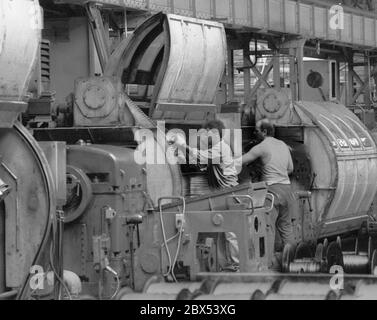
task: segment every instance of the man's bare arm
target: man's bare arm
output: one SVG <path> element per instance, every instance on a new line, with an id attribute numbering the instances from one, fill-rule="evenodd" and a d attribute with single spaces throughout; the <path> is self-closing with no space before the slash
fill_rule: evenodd
<path id="1" fill-rule="evenodd" d="M 262 157 L 263 153 L 263 151 L 259 144 L 258 145 L 254 147 L 248 152 L 242 156 L 242 165 L 248 164 L 256 160 L 261 157 Z"/>
<path id="2" fill-rule="evenodd" d="M 289 154 L 288 172 L 288 174 L 291 174 L 293 172 L 294 168 L 292 160 L 292 158 Z"/>
<path id="3" fill-rule="evenodd" d="M 170 141 L 171 143 L 176 145 L 183 153 L 187 153 L 191 158 L 196 159 L 195 164 L 197 159 L 198 160 L 200 164 L 208 164 L 210 159 L 211 160 L 213 164 L 219 164 L 221 160 L 221 148 L 218 144 L 213 148 L 212 148 L 210 154 L 208 150 L 204 150 L 202 151 L 198 149 L 194 148 L 191 147 L 187 145 L 185 139 L 180 135 L 175 135 Z"/>

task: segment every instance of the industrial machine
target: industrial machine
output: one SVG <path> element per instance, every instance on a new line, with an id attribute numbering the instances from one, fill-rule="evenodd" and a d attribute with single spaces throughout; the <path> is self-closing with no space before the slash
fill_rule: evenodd
<path id="1" fill-rule="evenodd" d="M 42 148 L 21 123 L 17 120 L 21 112 L 26 111 L 27 107 L 27 94 L 28 85 L 37 56 L 41 34 L 40 29 L 42 17 L 38 1 L 1 1 L 0 10 L 2 18 L 0 22 L 0 52 L 1 56 L 0 61 L 1 78 L 0 83 L 0 146 L 1 161 L 0 170 L 1 181 L 0 214 L 0 291 L 4 292 L 6 288 L 20 288 L 29 274 L 30 267 L 37 262 L 44 253 L 50 233 L 51 227 L 56 221 L 55 217 L 57 201 L 55 183 L 52 172 Z M 4 295 L 12 297 L 16 295 L 19 291 L 10 290 Z M 11 36 L 18 33 L 18 37 Z"/>
<path id="2" fill-rule="evenodd" d="M 160 14 L 145 22 L 136 33 L 119 46 L 126 52 L 117 49 L 110 58 L 106 76 L 80 80 L 76 82 L 73 110 L 74 127 L 34 129 L 34 136 L 39 140 L 64 140 L 67 144 L 66 155 L 67 169 L 67 200 L 62 209 L 64 213 L 63 261 L 64 269 L 75 272 L 81 279 L 83 292 L 101 298 L 114 298 L 120 287 L 127 287 L 139 292 L 151 277 L 164 275 L 171 280 L 195 280 L 198 274 L 205 271 L 221 272 L 227 265 L 225 232 L 234 232 L 240 247 L 240 272 L 267 270 L 271 264 L 272 246 L 273 242 L 268 213 L 272 209 L 274 197 L 268 193 L 265 183 L 243 185 L 227 190 L 191 197 L 185 193 L 183 177 L 180 166 L 169 161 L 165 133 L 155 121 L 170 118 L 156 111 L 163 110 L 171 114 L 176 103 L 178 110 L 175 121 L 201 124 L 204 114 L 209 118 L 214 118 L 216 109 L 214 99 L 225 61 L 224 29 L 221 24 L 202 22 L 207 29 L 183 29 L 176 36 L 169 27 L 182 20 L 187 24 L 197 26 L 197 21 L 176 16 Z M 119 73 L 127 72 L 136 75 L 133 84 L 158 86 L 152 81 L 161 77 L 154 74 L 155 69 L 167 79 L 172 79 L 178 67 L 181 71 L 175 79 L 173 88 L 162 81 L 160 86 L 170 91 L 162 101 L 150 106 L 151 119 L 124 92 L 121 87 L 128 83 L 125 77 L 119 77 Z M 185 33 L 194 44 L 199 36 L 205 40 L 214 34 L 213 46 L 218 46 L 219 57 L 216 65 L 208 58 L 196 61 L 181 60 L 181 66 L 170 67 L 179 52 L 174 46 L 179 44 L 179 40 Z M 143 29 L 164 25 L 171 41 L 170 53 L 165 57 L 167 68 L 156 67 L 148 72 L 147 65 L 166 64 L 158 60 L 159 52 L 146 46 L 145 37 L 154 49 L 155 40 Z M 208 71 L 201 83 L 193 82 L 193 89 L 184 84 L 193 64 Z M 212 54 L 207 45 L 201 48 L 205 57 Z M 141 64 L 124 65 L 118 56 L 127 61 L 136 61 Z M 147 52 L 138 50 L 134 43 L 142 43 Z M 150 73 L 148 77 L 137 76 L 141 69 Z M 131 49 L 141 55 L 136 57 L 126 55 Z M 97 139 L 86 139 L 84 131 Z M 143 150 L 147 153 L 143 159 L 138 160 Z M 158 91 L 154 95 L 162 98 L 162 92 Z M 120 136 L 114 134 L 114 130 L 119 132 Z M 150 50 L 155 54 L 148 56 Z"/>
<path id="3" fill-rule="evenodd" d="M 275 197 L 263 182 L 248 180 L 236 187 L 214 191 L 209 190 L 204 174 L 188 164 L 177 164 L 175 151 L 167 142 L 168 131 L 174 129 L 187 134 L 190 129 L 198 129 L 205 119 L 227 119 L 235 137 L 241 117 L 234 111 L 226 113 L 224 105 L 219 104 L 227 56 L 227 34 L 222 23 L 160 12 L 145 21 L 108 56 L 102 31 L 94 28 L 92 32 L 103 74 L 98 76 L 76 78 L 72 95 L 54 125 L 29 131 L 16 119 L 26 110 L 28 85 L 39 51 L 41 14 L 37 0 L 5 1 L 0 2 L 0 14 L 5 17 L 0 23 L 0 298 L 119 299 L 299 299 L 371 298 L 376 285 L 375 278 L 352 278 L 350 287 L 340 292 L 328 288 L 329 274 L 334 266 L 341 266 L 346 273 L 376 275 L 377 266 L 375 201 L 377 192 L 377 145 L 370 133 L 358 117 L 343 105 L 322 96 L 324 101 L 304 101 L 296 84 L 287 90 L 277 88 L 253 89 L 257 97 L 253 115 L 255 121 L 269 117 L 276 125 L 276 137 L 286 142 L 292 149 L 295 169 L 291 178 L 299 208 L 292 220 L 298 245 L 283 248 L 281 273 L 272 272 L 275 239 L 272 230 Z M 225 236 L 234 233 L 239 249 L 239 269 L 229 269 L 229 245 Z M 94 4 L 88 3 L 85 11 L 99 27 L 101 16 Z M 309 87 L 315 91 L 322 86 L 314 74 L 307 74 Z M 231 144 L 234 152 L 240 149 L 236 139 Z M 291 45 L 283 44 L 283 49 L 296 50 Z M 21 34 L 17 40 L 8 36 L 15 33 Z M 308 283 L 317 289 L 308 293 Z M 31 11 L 34 24 L 28 24 Z M 327 81 L 328 95 L 333 90 Z M 313 278 L 313 273 L 321 273 L 321 277 Z"/>

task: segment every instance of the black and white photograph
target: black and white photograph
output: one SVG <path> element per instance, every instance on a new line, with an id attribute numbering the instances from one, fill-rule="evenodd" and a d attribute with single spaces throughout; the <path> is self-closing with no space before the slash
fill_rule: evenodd
<path id="1" fill-rule="evenodd" d="M 265 309 L 274 303 L 256 301 L 377 300 L 377 0 L 0 0 L 0 307 L 3 300 L 82 301 L 116 301 L 131 319 L 174 319 L 200 317 L 236 319 L 262 302 Z"/>

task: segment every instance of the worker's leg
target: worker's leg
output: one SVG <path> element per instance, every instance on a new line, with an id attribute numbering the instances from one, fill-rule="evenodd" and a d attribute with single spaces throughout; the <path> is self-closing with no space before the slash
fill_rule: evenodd
<path id="1" fill-rule="evenodd" d="M 269 228 L 268 239 L 268 243 L 273 246 L 273 250 L 276 251 L 281 251 L 282 249 L 281 240 L 279 235 L 276 231 L 276 223 L 278 218 L 279 206 L 276 202 L 275 202 L 273 207 L 266 217 L 266 221 Z M 270 204 L 266 205 L 270 207 Z"/>
<path id="2" fill-rule="evenodd" d="M 275 198 L 274 206 L 277 212 L 276 227 L 282 243 L 282 247 L 284 247 L 286 243 L 295 244 L 292 222 L 292 210 L 295 206 L 295 200 L 293 195 L 291 191 L 291 185 L 283 185 L 277 184 L 275 185 L 269 186 L 269 191 L 274 194 Z M 275 241 L 275 247 L 278 245 Z"/>
<path id="3" fill-rule="evenodd" d="M 239 248 L 237 239 L 236 235 L 232 232 L 226 232 L 225 235 L 225 237 L 227 241 L 230 257 L 233 263 L 239 264 Z"/>
<path id="4" fill-rule="evenodd" d="M 284 201 L 285 202 L 284 204 L 280 206 L 280 209 L 277 221 L 276 222 L 276 227 L 280 236 L 283 245 L 284 247 L 287 243 L 291 244 L 294 244 L 295 242 L 293 230 L 292 219 L 291 213 L 289 209 L 288 202 Z"/>

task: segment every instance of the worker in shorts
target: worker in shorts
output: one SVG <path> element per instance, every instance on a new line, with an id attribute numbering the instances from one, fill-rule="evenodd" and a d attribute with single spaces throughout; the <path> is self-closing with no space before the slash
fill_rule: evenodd
<path id="1" fill-rule="evenodd" d="M 274 206 L 277 214 L 276 223 L 272 223 L 273 230 L 273 234 L 276 235 L 274 226 L 276 226 L 279 235 L 283 246 L 287 244 L 295 245 L 295 240 L 293 231 L 292 218 L 294 218 L 297 211 L 297 203 L 292 190 L 289 176 L 293 171 L 293 164 L 290 149 L 284 142 L 273 137 L 274 133 L 274 126 L 268 119 L 264 119 L 257 122 L 256 127 L 256 134 L 261 141 L 259 144 L 254 147 L 242 157 L 242 164 L 248 164 L 260 158 L 263 164 L 262 175 L 262 180 L 266 182 L 269 192 L 275 196 Z M 282 247 L 278 248 L 278 243 L 275 236 L 275 251 L 280 251 Z"/>
<path id="2" fill-rule="evenodd" d="M 187 145 L 184 137 L 180 135 L 176 135 L 172 138 L 171 143 L 174 143 L 182 152 L 187 153 L 190 159 L 190 163 L 206 165 L 208 174 L 208 182 L 211 190 L 234 187 L 238 185 L 238 176 L 231 148 L 223 139 L 223 131 L 225 127 L 222 121 L 216 120 L 206 122 L 201 129 L 204 129 L 200 135 L 200 139 L 207 145 L 200 149 L 194 148 Z M 237 269 L 239 262 L 239 251 L 237 239 L 235 234 L 231 232 L 226 232 L 225 237 L 228 244 L 230 255 L 234 268 Z"/>

